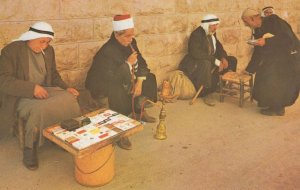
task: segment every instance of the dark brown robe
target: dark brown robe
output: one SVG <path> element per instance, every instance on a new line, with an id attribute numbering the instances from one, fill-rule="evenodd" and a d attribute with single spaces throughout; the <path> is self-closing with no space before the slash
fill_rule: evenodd
<path id="1" fill-rule="evenodd" d="M 266 43 L 264 47 L 256 46 L 254 47 L 254 51 L 251 59 L 246 69 L 249 73 L 256 73 L 253 92 L 253 98 L 258 102 L 258 106 L 263 107 L 283 107 L 292 105 L 296 100 L 299 94 L 299 86 L 297 81 L 297 77 L 294 66 L 290 63 L 290 55 L 295 39 L 290 38 L 291 27 L 282 19 L 276 15 L 273 15 L 263 18 L 262 26 L 260 28 L 256 28 L 254 34 L 255 39 L 261 38 L 265 34 L 269 33 L 275 36 L 266 39 Z"/>
<path id="2" fill-rule="evenodd" d="M 181 62 L 179 66 L 179 70 L 183 71 L 189 78 L 193 83 L 197 90 L 202 84 L 205 88 L 200 95 L 204 96 L 209 93 L 213 92 L 216 90 L 219 79 L 219 74 L 223 74 L 229 70 L 236 71 L 237 62 L 236 58 L 232 56 L 228 56 L 222 45 L 218 39 L 216 34 L 214 34 L 216 41 L 216 48 L 214 52 L 212 52 L 212 46 L 206 33 L 204 29 L 200 26 L 194 30 L 191 34 L 188 44 L 188 52 Z M 212 72 L 215 67 L 216 67 L 215 62 L 215 58 L 220 60 L 223 58 L 227 59 L 229 64 L 228 68 L 221 73 L 218 72 L 218 68 L 215 69 L 213 73 Z"/>
<path id="3" fill-rule="evenodd" d="M 86 88 L 90 90 L 91 94 L 94 98 L 98 98 L 100 96 L 107 96 L 109 103 L 109 108 L 114 110 L 125 115 L 131 114 L 132 110 L 132 96 L 130 93 L 131 85 L 131 72 L 127 63 L 126 62 L 127 59 L 132 52 L 131 48 L 123 46 L 118 42 L 113 33 L 110 38 L 101 48 L 94 57 L 92 65 L 87 75 L 86 84 Z M 150 69 L 148 69 L 145 59 L 142 56 L 139 50 L 135 38 L 132 43 L 132 46 L 138 54 L 138 68 L 134 73 L 135 77 L 145 77 L 142 88 L 142 95 L 148 98 L 153 101 L 157 101 L 157 89 L 156 78 L 154 74 L 150 73 Z M 135 112 L 140 112 L 138 101 L 138 96 L 134 101 L 134 106 Z"/>

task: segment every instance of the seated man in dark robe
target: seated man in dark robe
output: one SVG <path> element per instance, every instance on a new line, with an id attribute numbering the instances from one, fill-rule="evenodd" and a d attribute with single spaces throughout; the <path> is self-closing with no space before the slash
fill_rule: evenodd
<path id="1" fill-rule="evenodd" d="M 251 44 L 254 45 L 254 50 L 250 61 L 246 69 L 247 72 L 252 73 L 256 73 L 253 91 L 253 98 L 258 102 L 258 106 L 261 107 L 260 113 L 264 115 L 273 116 L 283 116 L 285 113 L 285 107 L 294 104 L 299 94 L 299 74 L 291 61 L 291 55 L 294 53 L 300 53 L 294 50 L 299 50 L 299 40 L 293 32 L 291 26 L 284 20 L 279 17 L 275 14 L 265 17 L 261 17 L 259 11 L 249 8 L 242 13 L 242 19 L 247 27 L 248 25 L 254 32 L 255 41 Z"/>
<path id="2" fill-rule="evenodd" d="M 23 156 L 23 163 L 29 169 L 33 170 L 38 168 L 37 147 L 43 144 L 44 139 L 42 133 L 43 129 L 58 122 L 76 117 L 80 115 L 80 109 L 76 98 L 79 94 L 77 90 L 73 88 L 69 88 L 61 78 L 56 69 L 56 65 L 54 53 L 54 49 L 49 44 L 54 36 L 53 28 L 48 23 L 42 22 L 38 22 L 31 26 L 29 30 L 21 35 L 20 38 L 4 47 L 1 52 L 0 61 L 0 98 L 0 118 L 9 118 L 10 124 L 13 125 L 17 117 L 22 118 L 25 122 L 25 146 Z"/>
<path id="3" fill-rule="evenodd" d="M 207 14 L 202 20 L 200 26 L 193 31 L 190 37 L 188 45 L 188 54 L 184 57 L 179 66 L 179 69 L 183 71 L 189 78 L 193 83 L 196 89 L 199 89 L 201 85 L 205 88 L 200 94 L 203 98 L 204 103 L 210 106 L 215 106 L 215 101 L 212 97 L 212 93 L 216 90 L 218 83 L 220 74 L 224 74 L 230 70 L 232 71 L 236 71 L 237 62 L 236 58 L 232 56 L 228 56 L 222 45 L 217 38 L 216 33 L 217 28 L 220 22 L 218 17 L 212 14 Z"/>
<path id="4" fill-rule="evenodd" d="M 87 75 L 86 84 L 86 88 L 90 90 L 92 97 L 96 99 L 102 96 L 107 96 L 110 109 L 114 110 L 122 114 L 127 115 L 131 114 L 139 119 L 140 114 L 142 115 L 141 120 L 147 122 L 155 122 L 155 118 L 149 116 L 143 109 L 142 103 L 147 99 L 154 101 L 157 101 L 157 89 L 156 78 L 154 74 L 150 73 L 145 60 L 142 56 L 137 46 L 137 42 L 134 38 L 134 26 L 133 19 L 128 15 L 118 15 L 114 17 L 113 24 L 113 32 L 110 38 L 101 48 L 94 57 L 92 65 Z M 126 149 L 131 149 L 131 144 L 127 138 L 122 138 L 119 142 L 119 147 Z"/>

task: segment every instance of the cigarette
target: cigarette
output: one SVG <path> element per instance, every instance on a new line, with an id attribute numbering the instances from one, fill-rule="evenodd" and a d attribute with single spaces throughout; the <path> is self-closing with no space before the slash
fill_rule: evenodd
<path id="1" fill-rule="evenodd" d="M 43 49 L 41 49 L 42 54 L 45 55 L 45 51 L 44 53 Z"/>

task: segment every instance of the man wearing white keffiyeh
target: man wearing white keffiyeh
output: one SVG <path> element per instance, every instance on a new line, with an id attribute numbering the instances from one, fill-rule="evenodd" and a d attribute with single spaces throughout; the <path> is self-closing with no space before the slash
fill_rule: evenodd
<path id="1" fill-rule="evenodd" d="M 188 45 L 188 54 L 184 57 L 179 66 L 179 69 L 183 71 L 189 78 L 193 83 L 196 89 L 203 85 L 204 89 L 200 94 L 201 97 L 203 97 L 204 103 L 210 106 L 214 106 L 215 102 L 211 95 L 217 88 L 219 75 L 225 73 L 230 70 L 232 71 L 236 71 L 236 66 L 237 62 L 236 58 L 232 56 L 228 56 L 222 45 L 217 38 L 216 31 L 220 22 L 218 17 L 212 14 L 208 14 L 202 18 L 200 26 L 193 31 L 190 37 Z"/>
<path id="2" fill-rule="evenodd" d="M 25 121 L 25 142 L 23 153 L 23 163 L 28 169 L 33 170 L 38 169 L 38 156 L 37 151 L 39 146 L 43 145 L 44 139 L 42 133 L 43 129 L 54 124 L 80 115 L 80 108 L 76 98 L 80 94 L 76 89 L 68 86 L 62 79 L 56 68 L 56 64 L 54 50 L 50 43 L 54 37 L 54 32 L 51 25 L 45 22 L 36 22 L 16 40 L 9 44 L 1 50 L 0 61 L 0 120 L 4 118 L 8 118 L 9 125 L 13 126 L 17 117 Z"/>

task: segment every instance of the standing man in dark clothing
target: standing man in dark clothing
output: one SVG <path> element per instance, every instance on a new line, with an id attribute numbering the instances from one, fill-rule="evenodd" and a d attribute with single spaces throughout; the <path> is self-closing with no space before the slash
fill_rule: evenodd
<path id="1" fill-rule="evenodd" d="M 297 46 L 299 47 L 299 41 L 295 35 L 292 35 L 293 31 L 287 22 L 274 14 L 267 17 L 262 18 L 258 10 L 249 8 L 242 13 L 242 19 L 247 27 L 248 26 L 254 30 L 254 38 L 256 39 L 253 43 L 254 47 L 254 51 L 251 59 L 246 69 L 247 72 L 256 73 L 253 92 L 253 98 L 258 101 L 258 106 L 265 108 L 261 110 L 261 114 L 272 116 L 276 115 L 281 116 L 285 114 L 285 107 L 294 104 L 299 94 L 299 86 L 297 80 L 297 76 L 295 69 L 290 60 L 291 51 Z"/>
<path id="2" fill-rule="evenodd" d="M 189 78 L 193 83 L 197 90 L 202 84 L 204 87 L 204 89 L 200 95 L 203 96 L 204 103 L 210 106 L 214 106 L 215 102 L 211 95 L 216 89 L 219 79 L 219 75 L 225 73 L 230 70 L 232 71 L 236 71 L 237 62 L 236 58 L 232 56 L 228 56 L 222 45 L 217 38 L 216 33 L 217 28 L 220 22 L 218 17 L 212 14 L 208 14 L 202 19 L 201 24 L 197 29 L 193 31 L 190 37 L 188 45 L 188 54 L 184 57 L 179 66 L 179 69 L 183 71 Z"/>
<path id="3" fill-rule="evenodd" d="M 86 84 L 87 89 L 89 89 L 94 99 L 100 96 L 108 96 L 109 108 L 125 115 L 133 114 L 137 113 L 137 115 L 142 114 L 142 120 L 146 122 L 155 122 L 155 118 L 151 117 L 143 110 L 141 105 L 145 99 L 149 99 L 153 101 L 157 101 L 157 89 L 156 78 L 154 74 L 150 73 L 145 60 L 142 56 L 137 46 L 137 42 L 134 38 L 134 25 L 132 17 L 129 15 L 115 15 L 113 22 L 113 32 L 110 38 L 100 49 L 95 56 L 91 67 L 87 75 Z M 119 141 L 120 148 L 131 149 L 131 145 L 127 137 Z"/>

